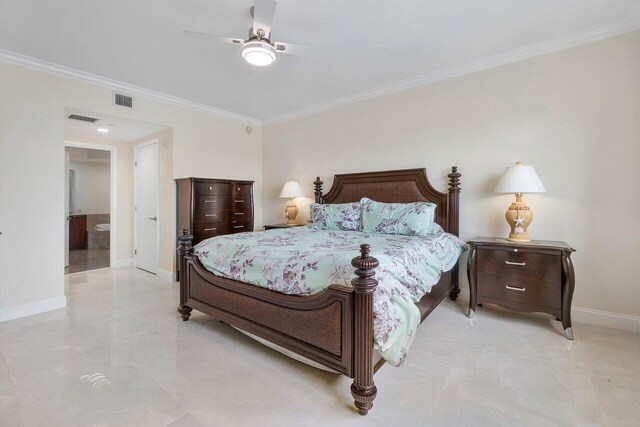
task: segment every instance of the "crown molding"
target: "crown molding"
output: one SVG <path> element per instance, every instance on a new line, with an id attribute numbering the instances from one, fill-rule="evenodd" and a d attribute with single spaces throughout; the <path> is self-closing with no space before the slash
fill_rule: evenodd
<path id="1" fill-rule="evenodd" d="M 261 120 L 220 109 L 163 93 L 143 88 L 64 66 L 6 50 L 0 48 L 0 62 L 16 65 L 30 69 L 70 79 L 103 87 L 113 90 L 120 91 L 128 95 L 141 97 L 173 105 L 182 107 L 199 112 L 255 125 L 262 125 Z"/>
<path id="2" fill-rule="evenodd" d="M 530 45 L 474 60 L 461 64 L 432 71 L 425 74 L 384 85 L 355 94 L 346 96 L 263 120 L 263 126 L 278 124 L 362 101 L 387 95 L 415 87 L 422 86 L 523 60 L 594 42 L 640 29 L 640 23 L 634 22 L 626 22 L 566 36 L 546 42 Z"/>
<path id="3" fill-rule="evenodd" d="M 461 64 L 436 70 L 411 78 L 398 81 L 371 89 L 286 113 L 262 120 L 213 107 L 170 95 L 132 85 L 3 49 L 0 49 L 0 62 L 12 64 L 82 82 L 96 85 L 161 102 L 224 118 L 260 126 L 274 125 L 366 100 L 391 94 L 415 87 L 422 86 L 527 59 L 620 35 L 640 29 L 640 22 L 624 22 L 562 37 L 546 42 L 531 45 L 480 58 Z"/>

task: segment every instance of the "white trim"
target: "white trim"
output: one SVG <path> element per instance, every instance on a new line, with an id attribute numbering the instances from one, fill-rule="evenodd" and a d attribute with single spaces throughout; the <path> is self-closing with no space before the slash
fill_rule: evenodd
<path id="1" fill-rule="evenodd" d="M 161 278 L 172 282 L 176 282 L 176 274 L 173 272 L 166 270 L 162 269 L 158 269 L 158 271 L 157 276 Z"/>
<path id="2" fill-rule="evenodd" d="M 137 169 L 138 153 L 140 149 L 154 145 L 156 145 L 156 148 L 158 156 L 158 162 L 157 166 L 158 176 L 157 175 L 158 183 L 157 218 L 157 249 L 156 247 L 158 264 L 156 267 L 156 271 L 151 271 L 143 270 L 150 273 L 158 275 L 160 258 L 160 232 L 161 226 L 160 203 L 160 138 L 154 138 L 150 140 L 134 146 L 134 161 L 133 170 L 134 192 L 134 237 L 133 235 L 134 243 L 133 266 L 138 268 L 136 264 L 137 238 L 137 202 Z"/>
<path id="3" fill-rule="evenodd" d="M 116 261 L 114 265 L 112 265 L 112 268 L 122 268 L 131 267 L 135 264 L 134 263 L 132 258 L 126 258 L 128 259 L 116 260 Z"/>
<path id="4" fill-rule="evenodd" d="M 624 22 L 581 32 L 544 42 L 518 48 L 446 68 L 435 70 L 425 74 L 374 88 L 355 94 L 346 96 L 286 113 L 263 120 L 231 112 L 170 95 L 121 82 L 14 52 L 0 49 L 0 62 L 12 64 L 47 73 L 124 92 L 133 96 L 138 96 L 212 115 L 260 126 L 272 125 L 292 120 L 368 99 L 386 95 L 418 86 L 425 85 L 546 54 L 605 39 L 640 29 L 640 24 L 633 22 Z"/>
<path id="5" fill-rule="evenodd" d="M 615 313 L 573 306 L 571 312 L 573 322 L 579 322 L 633 332 L 633 333 L 640 334 L 640 316 L 635 316 Z"/>
<path id="6" fill-rule="evenodd" d="M 263 126 L 278 124 L 369 99 L 383 96 L 408 89 L 433 83 L 523 60 L 612 37 L 640 29 L 640 24 L 636 23 L 626 22 L 562 37 L 546 42 L 539 43 L 514 49 L 493 55 L 469 61 L 465 63 L 431 71 L 425 74 L 384 85 L 308 107 L 269 118 L 262 121 Z"/>
<path id="7" fill-rule="evenodd" d="M 64 140 L 65 147 L 72 147 L 108 151 L 110 152 L 110 232 L 110 266 L 114 267 L 116 264 L 117 232 L 118 228 L 117 203 L 117 180 L 118 176 L 117 161 L 117 147 L 112 145 L 96 144 L 90 142 L 69 140 Z"/>
<path id="8" fill-rule="evenodd" d="M 42 60 L 7 50 L 0 49 L 0 62 L 17 65 L 34 70 L 108 88 L 119 92 L 123 92 L 131 96 L 138 96 L 186 108 L 203 113 L 208 114 L 255 125 L 260 125 L 261 121 L 251 117 L 231 112 L 170 95 L 136 86 L 79 70 Z"/>
<path id="9" fill-rule="evenodd" d="M 0 309 L 0 322 L 2 322 L 29 316 L 46 312 L 65 308 L 67 304 L 67 300 L 65 296 L 53 298 L 47 300 L 26 304 L 14 307 Z"/>

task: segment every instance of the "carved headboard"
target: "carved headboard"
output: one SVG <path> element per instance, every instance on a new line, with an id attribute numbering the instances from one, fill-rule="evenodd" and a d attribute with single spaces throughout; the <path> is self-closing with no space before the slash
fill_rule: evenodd
<path id="1" fill-rule="evenodd" d="M 393 203 L 407 203 L 421 201 L 431 202 L 437 205 L 435 220 L 447 232 L 458 235 L 459 231 L 459 206 L 460 180 L 461 174 L 457 171 L 457 167 L 453 166 L 448 176 L 449 180 L 448 194 L 437 190 L 431 185 L 427 177 L 426 169 L 413 169 L 345 174 L 335 174 L 331 189 L 323 196 L 320 177 L 314 182 L 316 203 L 333 204 L 355 202 L 364 197 L 380 202 Z"/>

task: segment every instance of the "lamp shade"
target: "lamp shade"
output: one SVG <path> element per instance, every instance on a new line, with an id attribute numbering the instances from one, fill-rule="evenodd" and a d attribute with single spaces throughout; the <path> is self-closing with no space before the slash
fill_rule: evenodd
<path id="1" fill-rule="evenodd" d="M 284 185 L 280 194 L 279 198 L 288 198 L 303 197 L 302 191 L 299 185 L 296 181 L 288 180 Z"/>
<path id="2" fill-rule="evenodd" d="M 502 193 L 541 193 L 546 192 L 546 190 L 535 170 L 532 166 L 523 165 L 521 162 L 517 162 L 515 166 L 507 167 L 500 180 L 496 186 L 493 192 Z"/>

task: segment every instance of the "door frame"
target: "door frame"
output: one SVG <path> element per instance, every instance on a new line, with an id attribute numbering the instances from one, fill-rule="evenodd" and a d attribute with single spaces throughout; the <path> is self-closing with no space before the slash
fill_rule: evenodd
<path id="1" fill-rule="evenodd" d="M 117 235 L 118 224 L 117 209 L 117 147 L 111 145 L 97 144 L 81 141 L 65 140 L 64 145 L 67 147 L 71 147 L 110 151 L 110 238 L 110 267 L 112 268 L 116 267 L 116 257 Z M 68 212 L 65 212 L 65 219 L 68 215 Z"/>
<path id="2" fill-rule="evenodd" d="M 158 152 L 158 187 L 160 184 L 160 163 L 159 159 L 160 153 L 160 138 L 154 138 L 150 140 L 134 146 L 134 163 L 133 167 L 134 197 L 134 215 L 133 222 L 134 234 L 133 239 L 134 243 L 133 266 L 137 268 L 136 262 L 137 238 L 137 233 L 138 229 L 137 224 L 138 215 L 137 208 L 137 178 L 136 163 L 138 160 L 138 150 L 156 144 Z M 156 257 L 158 264 L 156 267 L 156 273 L 149 272 L 157 275 L 160 271 L 160 228 L 161 223 L 160 206 L 160 195 L 158 191 L 157 210 L 157 236 Z"/>

